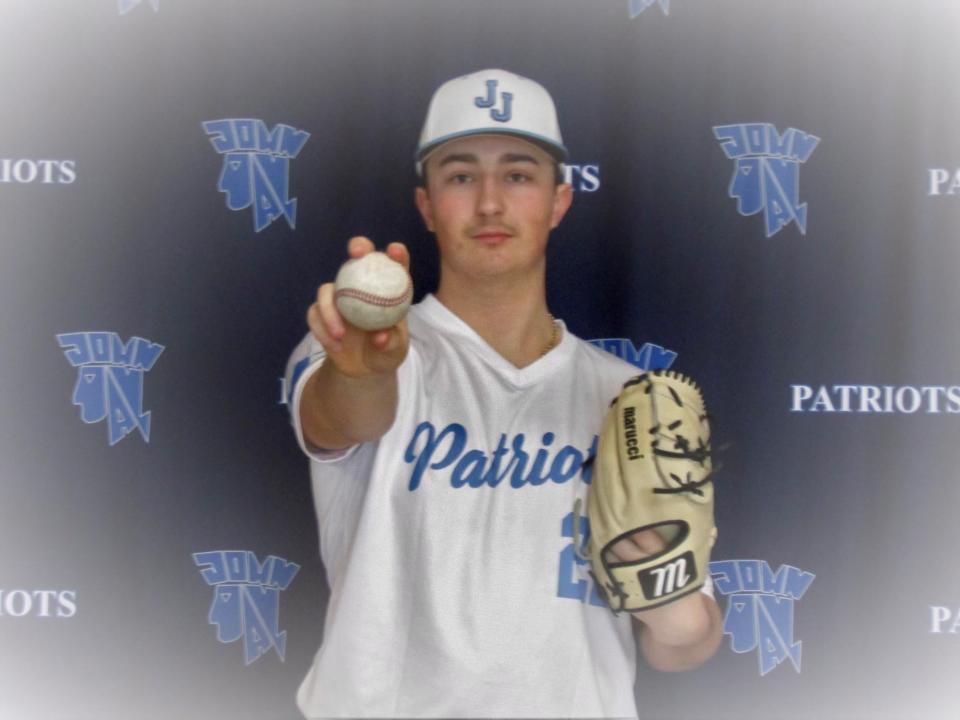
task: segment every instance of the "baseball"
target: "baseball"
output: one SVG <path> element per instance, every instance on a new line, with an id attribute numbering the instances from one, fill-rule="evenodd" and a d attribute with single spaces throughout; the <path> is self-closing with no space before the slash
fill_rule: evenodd
<path id="1" fill-rule="evenodd" d="M 395 326 L 407 314 L 413 295 L 413 285 L 410 276 L 402 265 L 381 252 L 371 252 L 361 258 L 348 260 L 340 269 L 336 277 L 334 296 L 336 306 L 343 317 L 354 326 L 370 332 Z"/>

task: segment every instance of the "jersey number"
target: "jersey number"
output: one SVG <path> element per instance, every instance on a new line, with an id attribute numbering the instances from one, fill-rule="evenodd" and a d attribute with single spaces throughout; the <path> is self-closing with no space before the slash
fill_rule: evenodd
<path id="1" fill-rule="evenodd" d="M 577 567 L 589 566 L 589 561 L 581 558 L 575 550 L 574 543 L 570 542 L 560 553 L 559 559 L 557 597 L 573 599 L 599 607 L 606 608 L 607 604 L 601 596 L 596 585 L 590 578 L 578 577 Z M 562 536 L 572 540 L 574 536 L 573 524 L 577 519 L 580 523 L 581 554 L 585 554 L 590 535 L 589 522 L 588 518 L 581 516 L 575 519 L 574 512 L 569 512 L 562 521 Z"/>

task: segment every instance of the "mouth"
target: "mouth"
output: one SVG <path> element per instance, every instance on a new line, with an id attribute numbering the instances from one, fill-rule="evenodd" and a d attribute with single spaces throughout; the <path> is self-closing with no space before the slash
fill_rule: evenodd
<path id="1" fill-rule="evenodd" d="M 497 245 L 502 244 L 512 237 L 512 234 L 503 230 L 485 230 L 471 235 L 472 238 L 486 245 Z"/>

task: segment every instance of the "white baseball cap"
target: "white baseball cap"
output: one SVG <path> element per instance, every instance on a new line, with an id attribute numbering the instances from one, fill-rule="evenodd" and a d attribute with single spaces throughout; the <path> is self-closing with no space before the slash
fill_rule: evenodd
<path id="1" fill-rule="evenodd" d="M 559 162 L 567 159 L 568 153 L 562 142 L 555 105 L 548 91 L 537 82 L 504 70 L 488 69 L 452 79 L 441 85 L 431 98 L 416 154 L 416 171 L 422 175 L 422 164 L 428 155 L 446 142 L 462 137 L 479 134 L 505 134 L 517 136 L 539 145 Z"/>

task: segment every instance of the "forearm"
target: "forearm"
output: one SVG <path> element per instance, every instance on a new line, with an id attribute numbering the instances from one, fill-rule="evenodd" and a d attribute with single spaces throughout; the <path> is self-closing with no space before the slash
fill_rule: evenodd
<path id="1" fill-rule="evenodd" d="M 397 371 L 353 377 L 341 373 L 329 359 L 308 379 L 301 396 L 299 412 L 304 436 L 314 446 L 330 450 L 343 449 L 360 443 L 378 439 L 392 426 L 395 417 L 398 399 Z"/>
<path id="2" fill-rule="evenodd" d="M 661 607 L 633 614 L 642 626 L 639 636 L 639 646 L 642 654 L 650 666 L 660 671 L 682 671 L 695 668 L 713 656 L 722 641 L 722 616 L 719 608 L 712 598 L 698 591 Z"/>

